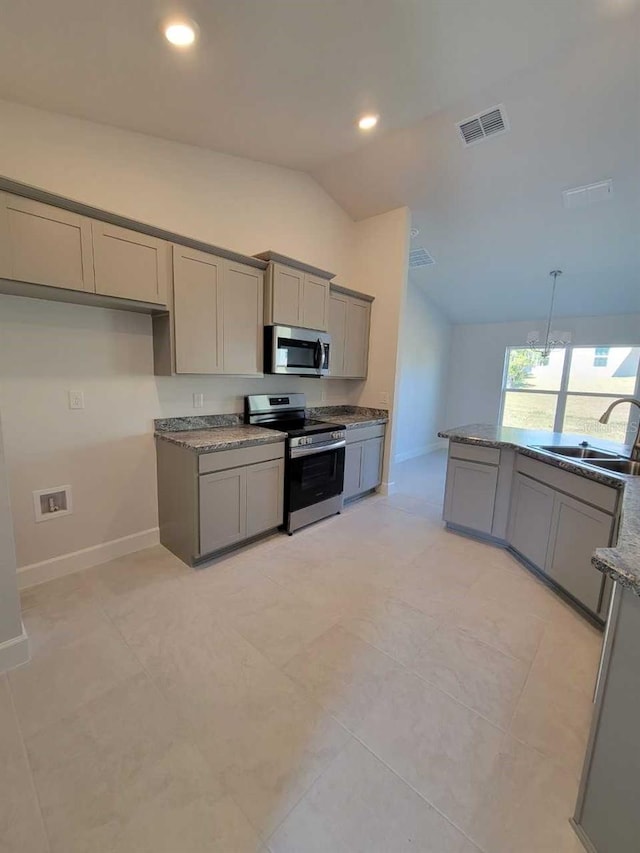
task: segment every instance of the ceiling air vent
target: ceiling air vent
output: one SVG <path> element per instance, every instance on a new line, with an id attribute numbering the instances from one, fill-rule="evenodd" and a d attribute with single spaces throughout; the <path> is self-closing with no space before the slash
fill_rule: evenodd
<path id="1" fill-rule="evenodd" d="M 436 263 L 435 259 L 423 248 L 418 248 L 414 249 L 411 249 L 409 255 L 409 267 L 412 268 L 427 266 L 432 265 Z"/>
<path id="2" fill-rule="evenodd" d="M 481 141 L 490 136 L 498 135 L 506 132 L 510 129 L 504 106 L 500 105 L 485 112 L 478 114 L 467 119 L 457 125 L 462 139 L 466 146 L 471 145 Z"/>

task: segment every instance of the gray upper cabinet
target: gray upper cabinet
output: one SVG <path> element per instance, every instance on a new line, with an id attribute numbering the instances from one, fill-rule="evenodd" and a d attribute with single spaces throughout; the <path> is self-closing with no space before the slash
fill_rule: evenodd
<path id="1" fill-rule="evenodd" d="M 444 511 L 444 518 L 449 523 L 490 535 L 492 527 L 499 467 L 460 459 L 450 458 L 448 463 Z"/>
<path id="2" fill-rule="evenodd" d="M 227 261 L 210 254 L 176 245 L 173 249 L 173 324 L 176 373 L 260 375 L 262 370 L 262 358 L 263 272 L 253 267 Z M 161 334 L 170 334 L 170 324 L 164 321 Z"/>
<path id="3" fill-rule="evenodd" d="M 549 548 L 547 556 L 546 573 L 567 591 L 595 613 L 598 612 L 604 578 L 603 574 L 591 565 L 591 557 L 597 548 L 606 547 L 610 544 L 613 524 L 612 516 L 569 497 L 558 493 L 555 502 Z"/>
<path id="4" fill-rule="evenodd" d="M 174 292 L 173 315 L 175 342 L 175 373 L 213 374 L 222 372 L 222 281 L 224 261 L 216 256 L 174 244 L 173 251 L 173 288 Z"/>
<path id="5" fill-rule="evenodd" d="M 330 376 L 336 378 L 366 378 L 368 369 L 368 359 L 371 301 L 345 293 L 332 287 L 330 292 L 328 329 L 331 336 L 332 349 L 330 369 Z"/>
<path id="6" fill-rule="evenodd" d="M 331 338 L 330 377 L 343 377 L 345 373 L 345 351 L 347 324 L 348 296 L 331 292 L 329 306 L 329 331 Z"/>
<path id="7" fill-rule="evenodd" d="M 510 521 L 509 526 L 509 541 L 513 548 L 538 568 L 544 570 L 545 566 L 554 510 L 554 491 L 546 486 L 517 473 L 514 478 Z"/>
<path id="8" fill-rule="evenodd" d="M 91 292 L 95 290 L 91 221 L 83 216 L 42 203 L 6 193 L 0 193 L 0 277 L 57 288 Z"/>
<path id="9" fill-rule="evenodd" d="M 271 262 L 267 270 L 265 297 L 265 323 L 274 324 L 324 331 L 328 330 L 329 316 L 329 280 L 277 262 Z"/>
<path id="10" fill-rule="evenodd" d="M 366 378 L 368 365 L 369 332 L 370 322 L 370 303 L 350 297 L 348 306 L 347 323 L 347 333 L 345 351 L 345 376 L 353 378 Z"/>
<path id="11" fill-rule="evenodd" d="M 305 274 L 303 283 L 300 325 L 304 328 L 324 331 L 328 331 L 329 313 L 329 296 L 330 290 L 328 281 L 309 274 Z"/>
<path id="12" fill-rule="evenodd" d="M 170 269 L 170 243 L 138 232 L 93 220 L 92 225 L 96 293 L 121 298 L 162 305 L 167 304 Z"/>
<path id="13" fill-rule="evenodd" d="M 226 374 L 247 375 L 261 375 L 263 370 L 263 308 L 264 272 L 241 263 L 224 262 L 222 286 L 222 372 Z"/>

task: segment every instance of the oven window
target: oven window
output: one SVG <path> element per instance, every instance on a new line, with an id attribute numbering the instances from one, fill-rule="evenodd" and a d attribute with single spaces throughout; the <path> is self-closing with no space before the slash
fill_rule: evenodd
<path id="1" fill-rule="evenodd" d="M 289 508 L 291 512 L 300 509 L 342 493 L 343 489 L 345 448 L 338 449 L 289 460 Z"/>

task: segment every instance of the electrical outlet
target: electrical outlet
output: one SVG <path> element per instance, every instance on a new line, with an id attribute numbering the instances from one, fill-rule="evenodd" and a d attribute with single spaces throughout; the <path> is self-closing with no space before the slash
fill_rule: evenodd
<path id="1" fill-rule="evenodd" d="M 193 393 L 193 408 L 204 408 L 204 393 Z"/>
<path id="2" fill-rule="evenodd" d="M 390 398 L 389 392 L 384 391 L 380 393 L 380 405 L 384 407 L 388 407 L 389 406 Z"/>
<path id="3" fill-rule="evenodd" d="M 326 402 L 327 396 L 326 391 L 327 390 L 323 389 L 321 391 L 321 402 Z"/>
<path id="4" fill-rule="evenodd" d="M 69 390 L 68 395 L 68 405 L 69 409 L 74 410 L 79 410 L 84 409 L 84 396 L 83 391 L 77 390 Z"/>

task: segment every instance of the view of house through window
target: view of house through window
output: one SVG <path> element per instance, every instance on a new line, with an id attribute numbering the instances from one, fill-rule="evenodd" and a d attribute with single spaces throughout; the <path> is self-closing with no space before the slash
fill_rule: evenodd
<path id="1" fill-rule="evenodd" d="M 640 347 L 600 347 L 569 346 L 553 349 L 547 359 L 525 347 L 509 347 L 506 352 L 501 411 L 501 423 L 505 426 L 583 434 L 619 442 L 631 441 L 631 434 L 638 422 L 638 410 L 627 404 L 622 404 L 613 411 L 608 424 L 600 424 L 599 419 L 606 408 L 619 396 L 636 396 L 640 358 Z"/>

